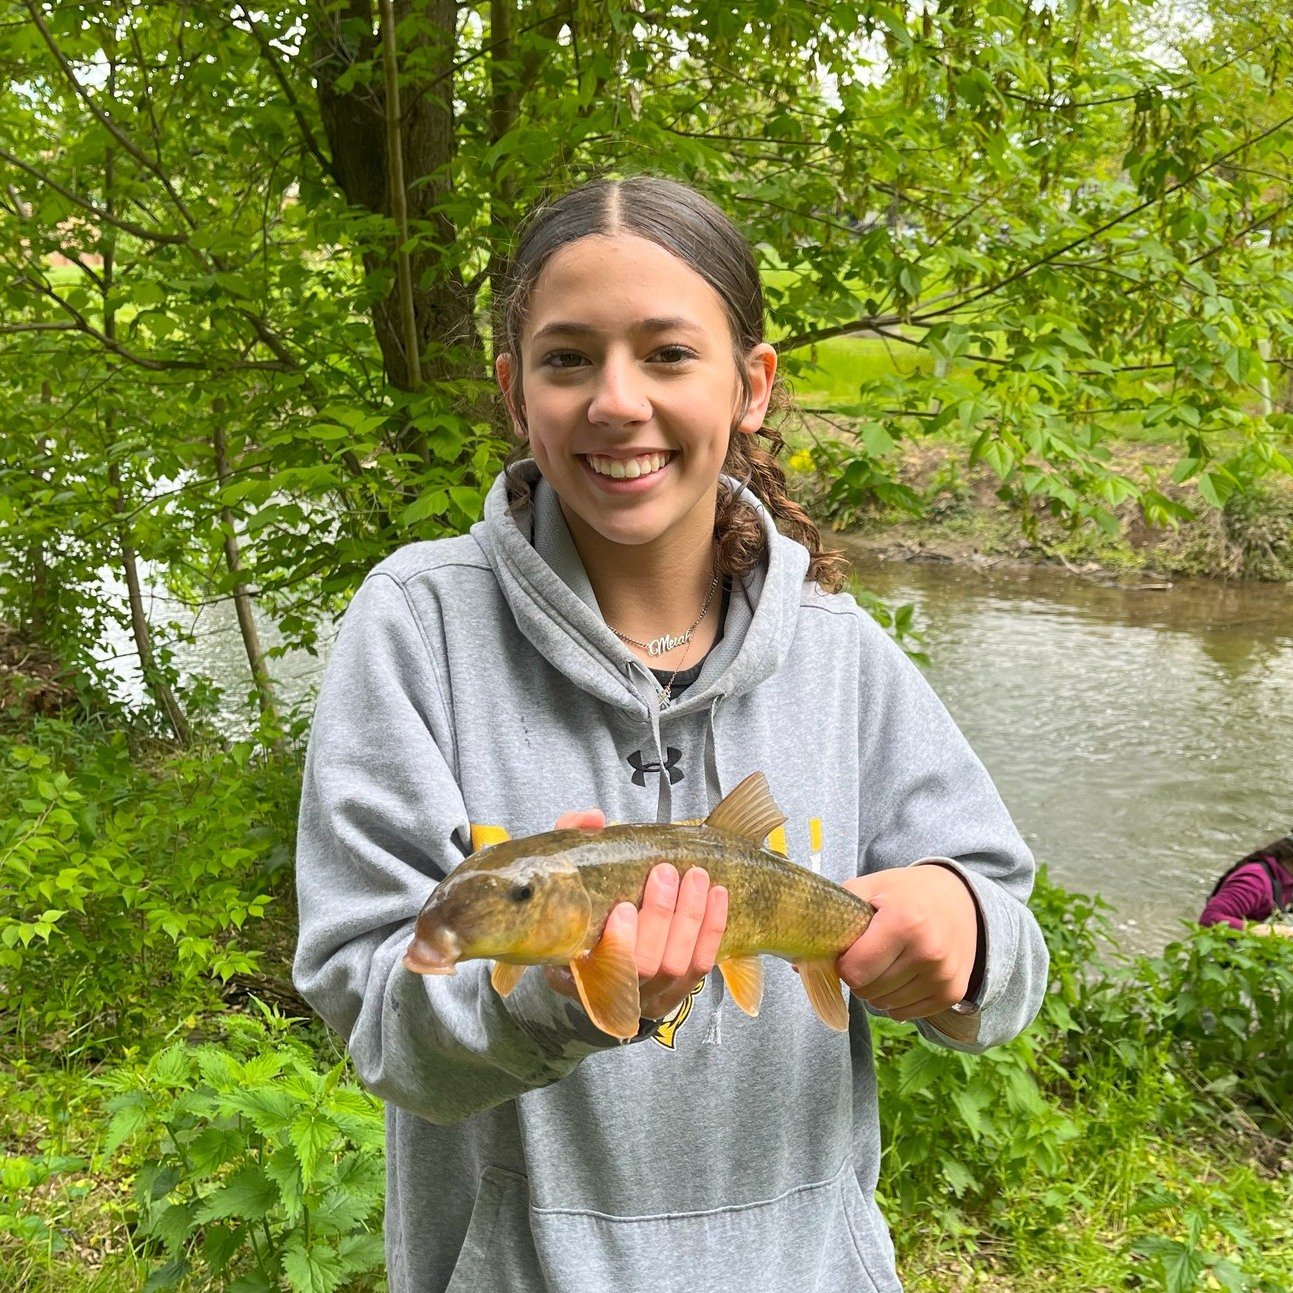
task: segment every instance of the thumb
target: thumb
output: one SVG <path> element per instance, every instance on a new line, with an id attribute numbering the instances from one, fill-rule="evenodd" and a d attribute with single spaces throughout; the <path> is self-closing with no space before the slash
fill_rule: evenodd
<path id="1" fill-rule="evenodd" d="M 856 896 L 869 902 L 874 909 L 871 922 L 857 940 L 837 958 L 837 969 L 842 979 L 853 992 L 865 997 L 867 987 L 890 970 L 902 951 L 902 941 L 881 914 L 884 884 L 881 875 L 868 875 L 844 881 L 844 887 Z"/>

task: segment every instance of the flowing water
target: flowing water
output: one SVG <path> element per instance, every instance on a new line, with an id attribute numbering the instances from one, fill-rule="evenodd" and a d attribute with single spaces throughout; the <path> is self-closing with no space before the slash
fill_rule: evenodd
<path id="1" fill-rule="evenodd" d="M 1028 843 L 1056 882 L 1109 901 L 1125 950 L 1156 951 L 1198 913 L 1216 877 L 1231 861 L 1293 828 L 1293 590 L 1274 585 L 1181 581 L 1164 590 L 1107 587 L 1049 568 L 985 570 L 947 564 L 884 563 L 855 550 L 853 567 L 862 584 L 894 604 L 913 603 L 930 664 L 927 676 L 989 770 Z"/>
<path id="2" fill-rule="evenodd" d="M 1155 951 L 1198 912 L 1215 877 L 1232 860 L 1293 827 L 1293 590 L 1281 586 L 1182 581 L 1163 591 L 1105 587 L 1051 568 L 985 570 L 947 564 L 881 563 L 860 550 L 852 555 L 861 582 L 894 604 L 912 603 L 930 662 L 928 677 L 990 771 L 1028 843 L 1058 883 L 1106 899 L 1126 950 Z M 245 734 L 253 708 L 243 702 L 251 682 L 231 605 L 204 609 L 182 663 L 189 674 L 210 678 L 226 690 L 220 720 L 230 733 Z M 292 654 L 272 664 L 285 708 L 305 699 L 320 675 L 331 631 L 321 636 L 321 657 Z M 107 649 L 123 652 L 123 684 L 137 696 L 140 680 L 128 677 L 132 644 L 124 631 Z M 261 623 L 266 647 L 278 641 L 272 625 Z"/>

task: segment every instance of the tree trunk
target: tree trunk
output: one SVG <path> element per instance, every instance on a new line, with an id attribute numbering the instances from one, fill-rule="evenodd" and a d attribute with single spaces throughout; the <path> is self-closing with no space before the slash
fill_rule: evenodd
<path id="1" fill-rule="evenodd" d="M 422 377 L 427 383 L 464 374 L 465 356 L 479 349 L 471 298 L 457 267 L 445 264 L 444 254 L 456 240 L 456 228 L 441 206 L 451 192 L 451 170 L 456 151 L 453 111 L 453 62 L 456 49 L 456 5 L 453 0 L 428 0 L 418 6 L 415 33 L 404 42 L 403 55 L 417 54 L 417 77 L 404 76 L 405 97 L 399 125 L 404 165 L 409 181 L 405 194 L 410 224 L 431 246 L 411 252 L 409 265 Z M 388 218 L 393 216 L 392 189 L 386 150 L 385 94 L 380 75 L 380 37 L 372 0 L 346 0 L 334 5 L 317 0 L 312 17 L 319 102 L 338 182 L 349 201 Z M 372 309 L 372 319 L 389 381 L 401 390 L 415 390 L 416 376 L 407 362 L 399 299 L 396 245 L 393 238 L 386 247 L 365 252 L 365 270 L 386 273 L 393 288 Z M 339 78 L 354 64 L 367 64 L 373 74 L 350 89 L 338 89 Z M 392 7 L 398 28 L 414 10 L 410 0 L 396 0 Z M 410 427 L 401 448 L 411 449 L 414 436 Z"/>
<path id="2" fill-rule="evenodd" d="M 144 606 L 136 551 L 133 545 L 120 471 L 111 451 L 114 439 L 114 415 L 110 409 L 103 414 L 106 447 L 107 471 L 120 558 L 127 585 L 131 624 L 144 682 L 159 708 L 165 713 L 176 738 L 183 747 L 192 744 L 192 732 L 177 698 L 157 665 L 151 642 L 151 632 Z M 100 280 L 104 335 L 111 341 L 116 341 L 115 300 L 113 296 L 116 236 L 114 226 L 106 224 L 101 236 L 102 266 Z M 114 211 L 115 197 L 113 152 L 109 149 L 105 163 L 104 207 L 110 214 Z M 110 99 L 115 88 L 114 67 L 109 63 L 107 88 Z"/>
<path id="3" fill-rule="evenodd" d="M 263 726 L 268 742 L 275 751 L 282 754 L 286 751 L 281 720 L 276 703 L 275 686 L 263 652 L 254 618 L 251 593 L 242 578 L 241 553 L 235 530 L 235 519 L 230 508 L 222 506 L 220 512 L 224 541 L 224 554 L 232 579 L 232 594 L 242 639 L 252 675 Z M 223 428 L 217 420 L 212 431 L 216 474 L 221 489 L 225 487 L 231 477 Z"/>
<path id="4" fill-rule="evenodd" d="M 54 617 L 51 613 L 51 587 L 44 543 L 38 538 L 32 546 L 30 557 L 30 594 L 22 627 L 25 634 L 37 642 L 44 644 Z M 48 442 L 42 433 L 36 440 L 35 465 L 32 472 L 34 478 L 43 483 L 47 480 L 43 466 L 48 450 Z M 52 388 L 48 379 L 41 382 L 41 402 L 45 407 L 52 404 Z"/>

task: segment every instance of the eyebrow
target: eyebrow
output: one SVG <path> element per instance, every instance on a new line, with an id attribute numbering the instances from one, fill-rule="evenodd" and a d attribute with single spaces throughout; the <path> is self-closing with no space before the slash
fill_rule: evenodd
<path id="1" fill-rule="evenodd" d="M 649 335 L 678 330 L 697 332 L 701 330 L 700 325 L 694 321 L 681 316 L 648 317 L 633 325 L 633 331 Z M 588 324 L 570 321 L 554 321 L 545 325 L 534 334 L 532 340 L 536 342 L 554 335 L 578 337 L 597 335 L 599 330 Z"/>

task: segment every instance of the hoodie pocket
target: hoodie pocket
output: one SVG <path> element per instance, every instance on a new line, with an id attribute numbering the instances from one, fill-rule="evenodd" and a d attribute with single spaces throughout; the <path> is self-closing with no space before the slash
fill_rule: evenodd
<path id="1" fill-rule="evenodd" d="M 528 1184 L 522 1175 L 491 1167 L 482 1174 L 464 1242 L 444 1293 L 547 1293 L 548 1287 L 540 1275 L 528 1218 Z"/>
<path id="2" fill-rule="evenodd" d="M 622 1288 L 638 1293 L 882 1293 L 901 1293 L 887 1229 L 873 1201 L 865 1197 L 850 1163 L 830 1179 L 794 1188 L 775 1199 L 699 1212 L 637 1217 L 612 1217 L 594 1213 L 539 1209 L 531 1213 L 534 1241 L 549 1289 L 556 1293 Z"/>

